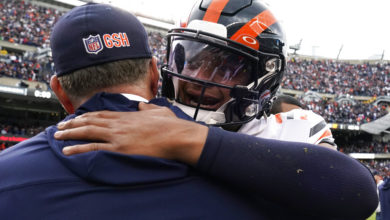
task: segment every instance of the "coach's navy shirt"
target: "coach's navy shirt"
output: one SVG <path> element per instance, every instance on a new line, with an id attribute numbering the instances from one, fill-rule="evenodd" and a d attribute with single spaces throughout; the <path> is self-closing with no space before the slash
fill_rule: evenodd
<path id="1" fill-rule="evenodd" d="M 268 140 L 224 131 L 210 126 L 208 138 L 197 166 L 197 170 L 212 177 L 203 177 L 188 166 L 178 162 L 151 157 L 135 155 L 127 155 L 104 151 L 97 151 L 65 157 L 62 152 L 63 147 L 87 142 L 79 141 L 57 141 L 52 136 L 57 130 L 56 126 L 50 126 L 43 132 L 32 138 L 0 152 L 0 219 L 248 219 L 304 219 L 292 214 L 292 210 L 302 214 L 315 216 L 307 219 L 360 219 L 376 209 L 377 202 L 376 185 L 367 169 L 358 162 L 338 152 L 306 144 Z M 76 111 L 76 115 L 98 110 L 129 111 L 137 111 L 138 102 L 129 100 L 120 94 L 99 93 L 86 102 Z M 179 118 L 191 119 L 180 110 L 171 106 L 165 99 L 154 99 L 150 103 L 166 106 L 172 109 Z M 70 114 L 65 120 L 76 117 Z"/>

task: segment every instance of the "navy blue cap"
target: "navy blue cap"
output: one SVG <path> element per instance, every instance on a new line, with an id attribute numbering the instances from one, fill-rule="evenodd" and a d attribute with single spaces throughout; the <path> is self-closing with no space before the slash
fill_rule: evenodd
<path id="1" fill-rule="evenodd" d="M 52 55 L 56 70 L 56 75 L 60 76 L 74 71 L 83 68 L 90 66 L 124 59 L 139 58 L 150 58 L 152 55 L 149 46 L 147 34 L 142 24 L 134 15 L 127 11 L 105 4 L 87 4 L 82 6 L 76 7 L 60 18 L 53 28 L 50 41 L 52 51 Z"/>

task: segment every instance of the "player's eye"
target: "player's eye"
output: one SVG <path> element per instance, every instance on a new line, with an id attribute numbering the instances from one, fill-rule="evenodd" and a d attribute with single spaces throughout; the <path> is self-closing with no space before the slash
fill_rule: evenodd
<path id="1" fill-rule="evenodd" d="M 193 70 L 197 69 L 202 66 L 203 62 L 199 60 L 195 60 L 193 61 L 188 61 L 186 64 L 186 68 L 191 69 L 189 70 Z"/>

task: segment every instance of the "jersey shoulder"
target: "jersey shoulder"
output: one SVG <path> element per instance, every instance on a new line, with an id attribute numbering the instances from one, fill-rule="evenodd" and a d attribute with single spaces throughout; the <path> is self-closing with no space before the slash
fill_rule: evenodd
<path id="1" fill-rule="evenodd" d="M 294 121 L 304 121 L 310 125 L 314 125 L 322 121 L 326 122 L 325 121 L 323 117 L 317 114 L 310 110 L 298 109 L 293 109 L 292 111 L 279 113 L 275 115 L 274 116 L 274 120 L 279 123 L 283 124 L 285 122 L 293 120 Z"/>
<path id="2" fill-rule="evenodd" d="M 303 130 L 303 128 L 308 129 L 307 133 L 309 142 L 315 144 L 326 143 L 331 145 L 337 148 L 331 131 L 324 118 L 320 115 L 310 110 L 299 109 L 295 109 L 288 112 L 279 113 L 270 118 L 273 122 L 270 123 L 279 123 L 287 129 L 295 133 L 300 131 L 298 130 Z M 297 129 L 299 124 L 301 129 Z"/>

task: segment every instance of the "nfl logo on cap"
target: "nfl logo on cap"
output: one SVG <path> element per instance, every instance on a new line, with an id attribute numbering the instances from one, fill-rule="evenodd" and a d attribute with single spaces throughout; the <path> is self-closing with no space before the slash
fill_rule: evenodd
<path id="1" fill-rule="evenodd" d="M 91 35 L 90 34 L 88 38 L 83 38 L 83 41 L 86 51 L 91 54 L 98 54 L 103 48 L 102 42 L 100 37 L 99 34 L 94 36 Z"/>

